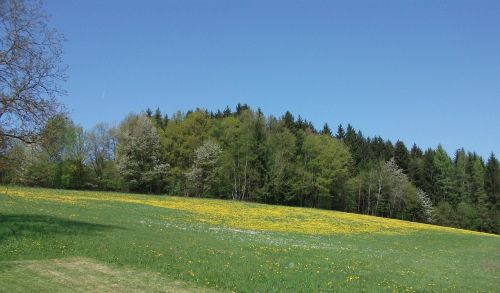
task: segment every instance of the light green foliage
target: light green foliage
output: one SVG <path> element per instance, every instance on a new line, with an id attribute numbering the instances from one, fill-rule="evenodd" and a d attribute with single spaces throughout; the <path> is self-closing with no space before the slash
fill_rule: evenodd
<path id="1" fill-rule="evenodd" d="M 172 180 L 170 183 L 171 192 L 177 194 L 186 194 L 185 173 L 191 166 L 194 159 L 195 150 L 203 144 L 208 138 L 208 134 L 210 127 L 210 121 L 205 112 L 201 110 L 197 110 L 186 115 L 178 112 L 170 119 L 164 130 L 157 128 L 159 134 L 162 147 L 162 154 L 165 159 L 170 165 L 170 175 Z"/>
<path id="2" fill-rule="evenodd" d="M 302 179 L 298 185 L 298 193 L 304 195 L 303 203 L 308 203 L 314 206 L 319 206 L 320 197 L 329 197 L 345 182 L 349 175 L 349 169 L 351 165 L 351 158 L 347 147 L 342 144 L 338 141 L 327 135 L 315 135 L 310 133 L 306 133 L 302 148 L 303 154 L 303 168 L 299 174 Z"/>
<path id="3" fill-rule="evenodd" d="M 403 172 L 403 170 L 399 168 L 394 159 L 392 159 L 385 163 L 381 165 L 381 176 L 383 181 L 383 185 L 382 190 L 385 192 L 382 196 L 386 205 L 385 208 L 386 210 L 383 209 L 379 211 L 379 214 L 387 214 L 388 212 L 389 217 L 393 217 L 394 214 L 398 212 L 402 212 L 404 209 L 403 205 L 405 201 L 404 197 L 410 197 L 413 191 L 409 185 L 407 178 Z"/>
<path id="4" fill-rule="evenodd" d="M 90 131 L 86 133 L 86 142 L 88 149 L 88 160 L 94 175 L 94 179 L 92 183 L 98 188 L 107 190 L 112 189 L 118 189 L 117 182 L 119 177 L 117 172 L 113 172 L 116 168 L 114 158 L 115 160 L 115 153 L 114 153 L 117 142 L 116 129 L 110 127 L 105 124 L 101 123 L 93 127 Z"/>
<path id="5" fill-rule="evenodd" d="M 351 210 L 357 212 L 380 216 L 385 216 L 415 221 L 421 221 L 426 222 L 430 220 L 432 207 L 428 197 L 424 191 L 416 189 L 411 183 L 408 178 L 398 166 L 393 158 L 386 162 L 380 161 L 350 180 L 348 184 L 348 188 Z"/>
<path id="6" fill-rule="evenodd" d="M 270 191 L 271 197 L 266 201 L 275 202 L 281 202 L 289 204 L 298 204 L 293 188 L 293 185 L 296 179 L 296 140 L 294 135 L 286 128 L 277 126 L 269 133 L 269 145 L 271 154 L 269 177 L 270 175 Z"/>
<path id="7" fill-rule="evenodd" d="M 42 130 L 41 134 L 40 145 L 43 150 L 47 152 L 50 162 L 60 162 L 62 159 L 64 149 L 68 141 L 68 133 L 70 130 L 72 122 L 65 117 L 61 115 L 57 115 L 49 119 L 48 121 Z"/>
<path id="8" fill-rule="evenodd" d="M 256 155 L 252 147 L 252 135 L 253 113 L 245 110 L 238 118 L 234 117 L 229 117 L 224 119 L 220 126 L 222 130 L 222 135 L 219 139 L 224 150 L 223 163 L 223 171 L 226 175 L 226 181 L 222 183 L 227 187 L 231 198 L 238 200 L 244 200 L 254 197 L 255 186 L 254 184 L 257 178 L 256 168 L 251 164 L 256 160 Z"/>
<path id="9" fill-rule="evenodd" d="M 47 124 L 42 131 L 40 144 L 31 145 L 24 145 L 23 154 L 24 159 L 19 166 L 18 170 L 19 176 L 16 182 L 31 185 L 36 185 L 49 187 L 76 188 L 76 189 L 83 188 L 87 178 L 87 169 L 85 164 L 88 154 L 84 131 L 70 120 L 62 116 L 55 116 L 49 120 Z"/>
<path id="10" fill-rule="evenodd" d="M 4 154 L 0 153 L 0 182 L 9 182 L 15 184 L 22 184 L 24 168 L 25 168 L 27 159 L 26 146 L 19 142 L 12 142 L 12 144 L 9 148 Z"/>
<path id="11" fill-rule="evenodd" d="M 85 160 L 88 158 L 88 146 L 86 143 L 86 138 L 82 128 L 71 123 L 67 128 L 65 147 L 63 151 L 62 162 L 62 168 L 61 183 L 64 188 L 82 189 L 87 181 L 87 169 Z"/>
<path id="12" fill-rule="evenodd" d="M 164 154 L 173 167 L 179 167 L 185 169 L 189 168 L 191 165 L 195 150 L 208 138 L 208 131 L 210 127 L 210 121 L 205 112 L 201 110 L 198 110 L 185 115 L 178 113 L 170 120 L 165 130 L 161 135 L 162 144 L 165 149 Z"/>

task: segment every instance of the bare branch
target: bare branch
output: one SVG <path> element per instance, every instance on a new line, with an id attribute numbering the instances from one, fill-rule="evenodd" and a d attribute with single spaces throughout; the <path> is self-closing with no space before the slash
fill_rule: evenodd
<path id="1" fill-rule="evenodd" d="M 66 80 L 66 67 L 62 66 L 62 48 L 63 36 L 53 29 L 48 27 L 48 18 L 43 9 L 43 2 L 34 0 L 2 0 L 0 4 L 0 137 L 9 138 L 31 143 L 35 141 L 49 118 L 61 112 L 62 107 L 55 98 L 66 93 L 59 85 Z"/>

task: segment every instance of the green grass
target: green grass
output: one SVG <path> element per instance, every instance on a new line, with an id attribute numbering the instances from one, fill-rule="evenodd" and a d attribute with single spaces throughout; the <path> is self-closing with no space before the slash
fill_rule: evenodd
<path id="1" fill-rule="evenodd" d="M 94 291 L 108 292 L 113 291 L 165 291 L 169 292 L 213 290 L 245 292 L 364 292 L 494 292 L 500 290 L 500 237 L 482 234 L 468 234 L 443 231 L 419 231 L 401 235 L 388 235 L 381 233 L 363 233 L 324 235 L 245 230 L 199 222 L 193 214 L 183 211 L 140 204 L 109 201 L 88 201 L 83 204 L 2 195 L 0 190 L 0 292 L 33 291 L 41 292 Z M 29 189 L 32 193 L 66 193 L 69 199 L 85 192 Z M 136 196 L 142 200 L 150 196 Z"/>

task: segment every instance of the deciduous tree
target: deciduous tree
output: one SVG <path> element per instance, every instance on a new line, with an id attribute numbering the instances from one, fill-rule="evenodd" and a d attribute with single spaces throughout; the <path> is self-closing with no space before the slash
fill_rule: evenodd
<path id="1" fill-rule="evenodd" d="M 193 191 L 196 196 L 200 197 L 208 190 L 209 190 L 216 172 L 217 167 L 221 156 L 222 151 L 219 145 L 211 141 L 206 141 L 203 145 L 197 148 L 195 152 L 195 158 L 192 166 L 186 175 L 189 185 L 188 185 Z"/>
<path id="2" fill-rule="evenodd" d="M 32 143 L 36 141 L 49 118 L 53 116 L 61 110 L 60 106 L 56 99 L 58 95 L 65 94 L 60 85 L 65 78 L 65 67 L 62 66 L 61 53 L 63 36 L 54 29 L 49 27 L 47 16 L 40 1 L 9 0 L 0 1 L 0 143 L 9 138 L 17 139 L 27 143 Z"/>
<path id="3" fill-rule="evenodd" d="M 162 191 L 165 184 L 169 165 L 162 161 L 161 151 L 161 147 L 158 135 L 154 126 L 150 118 L 145 115 L 131 115 L 124 120 L 120 125 L 118 138 L 117 153 L 118 167 L 128 189 L 132 191 L 154 192 L 158 192 Z"/>

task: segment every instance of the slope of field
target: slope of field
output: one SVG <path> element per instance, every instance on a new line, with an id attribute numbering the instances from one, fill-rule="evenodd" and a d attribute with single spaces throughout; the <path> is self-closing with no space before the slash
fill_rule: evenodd
<path id="1" fill-rule="evenodd" d="M 0 291 L 33 291 L 168 292 L 213 291 L 262 292 L 278 291 L 377 292 L 494 292 L 500 288 L 500 236 L 448 228 L 338 212 L 216 200 L 112 193 L 71 191 L 0 186 Z"/>

